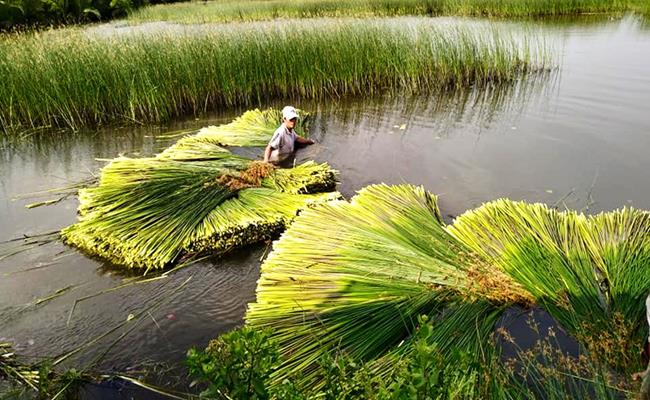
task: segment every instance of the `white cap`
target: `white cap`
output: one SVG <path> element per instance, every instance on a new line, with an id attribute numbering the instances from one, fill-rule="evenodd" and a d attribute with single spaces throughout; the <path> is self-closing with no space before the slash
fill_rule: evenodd
<path id="1" fill-rule="evenodd" d="M 292 106 L 285 106 L 282 111 L 282 115 L 285 119 L 289 120 L 293 118 L 298 118 L 298 115 L 295 108 Z"/>

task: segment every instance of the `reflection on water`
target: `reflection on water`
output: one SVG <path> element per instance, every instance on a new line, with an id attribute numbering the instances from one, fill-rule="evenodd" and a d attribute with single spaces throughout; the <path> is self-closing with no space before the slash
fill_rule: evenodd
<path id="1" fill-rule="evenodd" d="M 594 212 L 630 205 L 650 210 L 650 193 L 646 173 L 650 168 L 650 117 L 648 106 L 650 99 L 650 31 L 637 17 L 620 18 L 536 23 L 556 44 L 560 65 L 558 71 L 514 84 L 410 98 L 394 95 L 378 99 L 345 99 L 335 102 L 303 102 L 296 98 L 259 106 L 281 106 L 289 102 L 316 113 L 312 133 L 319 143 L 302 150 L 298 157 L 328 161 L 341 172 L 340 190 L 348 197 L 365 185 L 381 182 L 421 184 L 441 197 L 441 210 L 449 220 L 465 210 L 501 196 Z M 266 250 L 264 244 L 217 261 L 180 270 L 166 280 L 132 286 L 80 302 L 67 325 L 73 300 L 119 285 L 124 276 L 59 244 L 52 244 L 0 262 L 0 340 L 13 339 L 24 354 L 54 354 L 76 347 L 164 298 L 191 275 L 192 279 L 178 297 L 162 304 L 123 341 L 116 343 L 101 361 L 101 369 L 123 369 L 146 359 L 179 362 L 190 345 L 205 345 L 208 339 L 240 323 L 248 301 L 253 300 L 260 260 Z M 38 137 L 19 143 L 5 143 L 0 155 L 0 241 L 28 233 L 49 231 L 75 222 L 76 201 L 65 201 L 54 206 L 25 210 L 26 201 L 10 201 L 17 194 L 39 190 L 83 178 L 103 165 L 100 160 L 121 154 L 150 155 L 169 144 L 169 140 L 156 140 L 153 135 L 169 130 L 192 129 L 229 120 L 243 110 L 231 110 L 207 120 L 190 120 L 159 129 L 109 130 Z M 89 362 L 111 346 L 112 336 L 92 351 L 80 355 L 76 362 Z M 38 307 L 31 303 L 71 284 L 74 289 Z M 520 23 L 506 22 L 498 24 L 520 29 Z M 5 275 L 40 265 L 44 268 Z M 249 154 L 261 158 L 261 148 Z"/>

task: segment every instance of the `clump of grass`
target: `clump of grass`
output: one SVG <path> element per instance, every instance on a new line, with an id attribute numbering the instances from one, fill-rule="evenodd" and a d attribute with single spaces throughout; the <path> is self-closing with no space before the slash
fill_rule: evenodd
<path id="1" fill-rule="evenodd" d="M 271 98 L 315 98 L 346 95 L 372 95 L 383 91 L 398 90 L 408 93 L 515 80 L 525 74 L 547 68 L 549 60 L 544 44 L 532 39 L 517 40 L 504 33 L 467 27 L 445 27 L 427 19 L 403 21 L 397 20 L 323 20 L 305 24 L 301 21 L 287 21 L 281 24 L 243 24 L 201 27 L 185 31 L 102 36 L 77 29 L 7 36 L 0 40 L 0 124 L 4 133 L 44 126 L 78 127 L 105 123 L 156 122 L 187 114 L 200 114 L 216 107 L 255 104 Z"/>
<path id="2" fill-rule="evenodd" d="M 193 150 L 189 158 L 184 145 L 170 148 L 156 157 L 135 159 L 123 157 L 115 159 L 102 169 L 98 185 L 80 190 L 79 222 L 62 230 L 62 236 L 65 242 L 117 264 L 133 268 L 162 268 L 180 259 L 201 253 L 219 254 L 257 241 L 270 239 L 289 224 L 300 210 L 310 205 L 340 197 L 339 193 L 318 193 L 333 190 L 336 182 L 336 172 L 324 164 L 308 162 L 291 169 L 279 170 L 267 164 L 234 155 L 226 149 L 209 142 L 203 142 L 202 151 Z M 246 115 L 259 114 L 267 118 L 248 119 L 248 126 L 254 133 L 273 122 L 278 111 L 261 112 L 257 110 Z M 241 133 L 231 141 L 221 138 L 223 144 L 243 144 Z M 189 137 L 182 140 L 186 144 L 193 138 Z M 236 121 L 242 131 L 241 118 Z"/>
<path id="3" fill-rule="evenodd" d="M 160 5 L 142 8 L 130 14 L 128 20 L 132 22 L 157 21 L 169 21 L 187 23 L 254 21 L 284 18 L 307 18 L 352 16 L 357 17 L 419 15 L 436 16 L 441 15 L 484 16 L 504 18 L 513 18 L 624 12 L 631 11 L 647 12 L 647 3 L 640 0 L 622 0 L 618 1 L 598 0 L 556 0 L 552 1 L 538 0 L 386 0 L 379 2 L 370 2 L 358 0 L 304 0 L 288 2 L 280 0 L 258 0 L 241 2 L 227 1 L 192 2 L 167 5 Z"/>
<path id="4" fill-rule="evenodd" d="M 303 213 L 274 245 L 274 249 L 262 266 L 255 303 L 250 304 L 246 319 L 252 326 L 270 329 L 280 345 L 284 363 L 273 375 L 275 384 L 291 376 L 317 386 L 323 384 L 317 361 L 322 354 L 337 348 L 376 366 L 377 373 L 388 368 L 391 362 L 412 351 L 411 341 L 416 315 L 427 314 L 434 322 L 434 341 L 445 355 L 455 347 L 481 354 L 503 310 L 515 304 L 526 306 L 534 304 L 549 312 L 580 344 L 593 363 L 604 371 L 633 372 L 640 369 L 638 353 L 647 335 L 644 300 L 650 290 L 650 280 L 647 271 L 650 254 L 650 213 L 626 209 L 589 217 L 573 212 L 560 213 L 542 205 L 499 200 L 464 213 L 450 227 L 443 224 L 434 196 L 417 187 L 376 185 L 364 188 L 349 202 L 330 202 Z"/>

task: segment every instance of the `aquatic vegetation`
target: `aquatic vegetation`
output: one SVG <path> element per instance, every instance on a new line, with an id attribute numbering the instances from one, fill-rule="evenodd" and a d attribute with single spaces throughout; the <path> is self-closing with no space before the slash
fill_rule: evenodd
<path id="1" fill-rule="evenodd" d="M 621 367 L 628 366 L 636 360 L 647 332 L 644 301 L 650 290 L 650 277 L 647 270 L 650 265 L 650 213 L 627 208 L 590 217 L 572 211 L 558 212 L 540 204 L 497 200 L 461 215 L 449 228 L 451 233 L 521 285 L 535 298 L 536 303 L 545 309 L 567 330 L 576 336 L 593 354 Z"/>
<path id="2" fill-rule="evenodd" d="M 647 3 L 640 0 L 609 1 L 605 0 L 557 0 L 551 1 L 533 0 L 386 0 L 379 2 L 366 2 L 358 0 L 335 1 L 331 0 L 305 0 L 288 2 L 283 0 L 245 1 L 243 2 L 230 1 L 190 2 L 141 8 L 128 16 L 128 21 L 134 22 L 155 21 L 169 21 L 185 23 L 224 22 L 266 20 L 282 18 L 306 18 L 350 16 L 357 17 L 416 15 L 436 16 L 441 15 L 482 16 L 509 18 L 534 17 L 636 11 L 642 12 L 647 11 Z"/>
<path id="3" fill-rule="evenodd" d="M 201 395 L 208 398 L 245 398 L 294 400 L 305 399 L 352 399 L 385 400 L 403 398 L 458 399 L 511 398 L 525 398 L 527 393 L 520 385 L 503 386 L 512 379 L 494 356 L 490 358 L 490 363 L 484 364 L 472 353 L 457 351 L 451 359 L 443 357 L 436 344 L 431 342 L 433 326 L 424 316 L 418 319 L 418 328 L 414 336 L 414 352 L 408 356 L 397 359 L 384 369 L 385 374 L 377 374 L 370 365 L 341 352 L 325 352 L 317 362 L 324 375 L 322 387 L 303 385 L 298 381 L 289 379 L 273 386 L 271 376 L 282 363 L 279 344 L 275 341 L 271 330 L 253 328 L 249 325 L 225 334 L 211 341 L 205 350 L 189 349 L 187 361 L 190 372 L 195 378 L 207 384 L 207 388 Z"/>
<path id="4" fill-rule="evenodd" d="M 502 200 L 486 204 L 461 216 L 451 225 L 445 226 L 438 210 L 436 198 L 419 187 L 375 185 L 364 188 L 350 201 L 330 202 L 304 212 L 274 245 L 274 249 L 262 266 L 256 302 L 249 305 L 246 320 L 252 326 L 272 330 L 272 339 L 278 341 L 283 363 L 271 376 L 276 385 L 289 377 L 317 386 L 323 384 L 322 373 L 317 361 L 325 352 L 337 350 L 368 363 L 374 373 L 390 370 L 387 366 L 413 351 L 413 336 L 418 315 L 427 315 L 432 323 L 431 342 L 437 343 L 442 354 L 449 357 L 457 347 L 482 357 L 502 311 L 513 305 L 538 306 L 547 311 L 577 339 L 594 362 L 609 368 L 629 372 L 639 369 L 638 351 L 645 338 L 644 300 L 650 290 L 650 279 L 647 275 L 650 221 L 648 212 L 626 209 L 591 217 L 573 212 L 561 213 L 542 205 Z"/>
<path id="5" fill-rule="evenodd" d="M 343 20 L 286 21 L 280 24 L 255 23 L 214 26 L 206 25 L 189 29 L 132 33 L 92 31 L 71 28 L 57 31 L 6 36 L 0 39 L 0 125 L 5 134 L 41 126 L 78 127 L 108 123 L 158 122 L 182 115 L 204 113 L 222 106 L 249 105 L 276 98 L 317 98 L 361 94 L 367 96 L 394 90 L 411 93 L 499 82 L 511 82 L 527 74 L 548 68 L 550 58 L 543 40 L 531 37 L 515 38 L 504 32 L 466 27 L 442 26 L 435 21 L 425 19 L 399 20 Z M 291 63 L 271 61 L 290 59 Z"/>
<path id="6" fill-rule="evenodd" d="M 20 358 L 14 353 L 13 344 L 0 342 L 0 399 L 21 399 L 44 398 L 54 399 L 59 398 L 74 398 L 82 382 L 88 379 L 87 374 L 72 368 L 59 372 L 55 371 L 53 363 L 48 359 L 37 362 L 26 362 L 25 358 Z"/>
<path id="7" fill-rule="evenodd" d="M 212 152 L 222 153 L 225 149 L 221 146 L 253 146 L 262 147 L 267 145 L 275 131 L 282 122 L 281 111 L 273 108 L 265 110 L 250 110 L 235 119 L 231 123 L 203 128 L 196 134 L 185 137 L 163 151 L 158 157 L 179 160 L 189 160 L 214 156 Z M 300 118 L 294 129 L 297 134 L 305 138 L 310 119 L 308 113 L 300 111 Z"/>
<path id="8" fill-rule="evenodd" d="M 235 155 L 225 148 L 205 141 L 201 152 L 194 147 L 189 158 L 186 144 L 194 140 L 189 137 L 181 140 L 182 145 L 171 147 L 156 157 L 138 158 L 119 157 L 103 167 L 97 186 L 81 189 L 79 193 L 79 222 L 63 229 L 61 233 L 65 242 L 117 264 L 135 268 L 162 268 L 185 257 L 206 253 L 218 254 L 255 242 L 272 238 L 288 225 L 300 210 L 318 203 L 339 198 L 339 193 L 331 192 L 336 185 L 337 173 L 326 164 L 307 162 L 290 169 L 277 169 L 268 164 Z M 255 110 L 244 115 L 252 132 L 260 132 L 259 128 L 276 122 L 277 112 Z M 241 134 L 232 140 L 219 140 L 221 144 L 243 144 Z M 243 128 L 241 118 L 226 126 Z M 202 141 L 204 134 L 199 134 Z"/>

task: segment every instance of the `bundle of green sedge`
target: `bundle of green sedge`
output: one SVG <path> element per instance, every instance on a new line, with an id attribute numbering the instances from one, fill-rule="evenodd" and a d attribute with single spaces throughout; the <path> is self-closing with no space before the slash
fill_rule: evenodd
<path id="1" fill-rule="evenodd" d="M 333 191 L 338 173 L 327 165 L 309 161 L 290 169 L 277 169 L 270 165 L 233 154 L 222 145 L 256 145 L 269 141 L 278 123 L 279 113 L 274 110 L 248 112 L 231 123 L 184 138 L 157 156 L 148 158 L 136 158 L 118 157 L 104 167 L 97 186 L 79 190 L 79 221 L 61 231 L 65 242 L 114 263 L 132 268 L 162 268 L 187 257 L 201 253 L 218 254 L 259 241 L 269 239 L 286 227 L 301 210 L 308 206 L 341 197 Z M 246 128 L 252 135 L 246 142 Z"/>
<path id="2" fill-rule="evenodd" d="M 437 198 L 420 187 L 373 185 L 363 189 L 349 201 L 333 201 L 305 211 L 275 243 L 273 250 L 262 266 L 256 301 L 250 305 L 246 318 L 249 324 L 272 331 L 272 339 L 280 344 L 284 364 L 273 374 L 274 383 L 296 378 L 312 388 L 324 385 L 319 362 L 326 353 L 342 352 L 367 362 L 377 374 L 389 373 L 394 362 L 413 350 L 413 338 L 418 327 L 418 317 L 425 314 L 432 323 L 431 340 L 444 355 L 458 350 L 483 355 L 504 311 L 513 306 L 542 308 L 576 339 L 593 365 L 627 373 L 641 369 L 639 353 L 647 335 L 644 300 L 650 291 L 650 213 L 629 208 L 591 216 L 571 211 L 559 212 L 544 205 L 502 200 L 487 203 L 458 217 L 452 225 L 445 225 L 437 206 Z"/>

